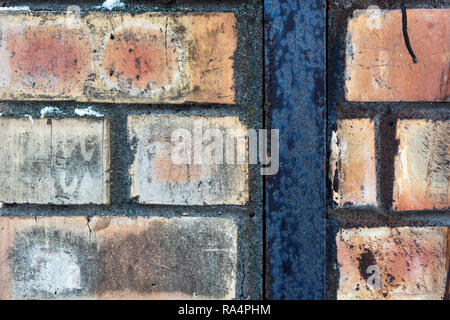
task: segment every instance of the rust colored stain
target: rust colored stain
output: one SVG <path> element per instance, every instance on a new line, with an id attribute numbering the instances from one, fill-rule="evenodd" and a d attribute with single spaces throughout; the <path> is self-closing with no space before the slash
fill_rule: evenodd
<path id="1" fill-rule="evenodd" d="M 173 164 L 170 157 L 161 156 L 157 156 L 153 162 L 153 172 L 156 178 L 159 182 L 182 183 L 194 182 L 200 180 L 200 166 L 198 165 L 180 164 L 182 165 Z"/>
<path id="2" fill-rule="evenodd" d="M 407 11 L 408 23 L 408 33 L 412 47 L 419 62 L 414 64 L 403 40 L 402 25 L 401 10 L 361 10 L 355 11 L 353 17 L 348 23 L 347 36 L 346 81 L 346 98 L 350 101 L 449 101 L 450 43 L 450 9 L 416 9 Z"/>
<path id="3" fill-rule="evenodd" d="M 406 120 L 399 120 L 397 124 L 397 134 L 395 138 L 399 140 L 399 150 L 395 160 L 394 202 L 393 207 L 397 210 L 449 209 L 449 185 L 448 164 L 450 160 L 448 134 L 450 131 L 450 121 Z"/>
<path id="4" fill-rule="evenodd" d="M 167 31 L 157 29 L 147 29 L 140 27 L 133 26 L 131 27 L 126 27 L 118 32 L 111 33 L 110 38 L 107 43 L 103 52 L 102 65 L 103 71 L 112 84 L 122 89 L 132 88 L 153 90 L 162 88 L 171 84 L 177 71 L 178 58 L 176 42 L 176 39 L 167 34 Z"/>
<path id="5" fill-rule="evenodd" d="M 84 84 L 88 77 L 91 69 L 91 44 L 89 32 L 86 28 L 76 24 L 51 24 L 47 25 L 26 26 L 22 28 L 9 29 L 7 36 L 7 46 L 10 53 L 11 84 L 17 90 L 32 94 L 59 95 L 82 95 Z"/>
<path id="6" fill-rule="evenodd" d="M 445 291 L 447 255 L 447 228 L 420 228 L 404 227 L 402 228 L 373 228 L 345 229 L 340 231 L 336 238 L 340 275 L 338 295 L 338 299 L 442 299 Z M 376 286 L 374 268 L 378 270 L 379 287 Z"/>

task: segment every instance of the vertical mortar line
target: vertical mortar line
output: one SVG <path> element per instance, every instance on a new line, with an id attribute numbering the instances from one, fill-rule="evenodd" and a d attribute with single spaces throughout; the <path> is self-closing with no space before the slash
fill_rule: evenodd
<path id="1" fill-rule="evenodd" d="M 375 152 L 376 188 L 376 204 L 378 208 L 384 207 L 383 206 L 381 182 L 381 172 L 382 162 L 380 158 L 381 156 L 382 150 L 380 142 L 382 134 L 381 135 L 381 130 L 380 126 L 382 121 L 383 113 L 378 112 L 373 116 L 374 126 L 374 136 Z"/>
<path id="2" fill-rule="evenodd" d="M 397 116 L 394 116 L 389 107 L 388 110 L 380 115 L 379 130 L 379 150 L 377 164 L 379 171 L 378 177 L 379 177 L 380 205 L 380 209 L 384 212 L 391 212 L 393 204 L 393 193 L 395 174 L 394 162 L 398 147 L 396 139 L 396 134 Z"/>
<path id="3" fill-rule="evenodd" d="M 106 118 L 106 115 L 104 119 L 103 118 L 102 131 L 102 159 L 102 183 L 102 201 L 104 204 L 105 200 L 105 135 L 104 130 Z M 88 224 L 89 222 L 89 217 L 88 219 Z M 89 223 L 88 226 L 89 228 Z"/>

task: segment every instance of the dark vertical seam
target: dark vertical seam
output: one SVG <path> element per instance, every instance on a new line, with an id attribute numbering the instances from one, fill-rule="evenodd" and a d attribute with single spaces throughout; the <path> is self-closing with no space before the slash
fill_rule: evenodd
<path id="1" fill-rule="evenodd" d="M 263 280 L 262 287 L 262 297 L 264 300 L 268 298 L 266 294 L 267 284 L 267 239 L 266 234 L 267 228 L 266 223 L 267 213 L 266 207 L 267 203 L 266 190 L 266 177 L 264 174 L 262 177 L 262 190 L 263 188 L 262 197 L 262 220 L 263 245 L 262 270 L 263 274 L 262 279 Z M 262 67 L 262 122 L 262 128 L 266 130 L 266 96 L 267 92 L 266 83 L 266 78 L 267 74 L 266 65 L 266 33 L 265 10 L 265 1 L 262 1 Z"/>

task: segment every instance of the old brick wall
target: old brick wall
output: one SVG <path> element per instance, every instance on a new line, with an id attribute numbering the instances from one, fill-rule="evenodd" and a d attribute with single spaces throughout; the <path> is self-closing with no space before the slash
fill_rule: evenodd
<path id="1" fill-rule="evenodd" d="M 407 1 L 407 27 L 410 43 L 418 60 L 415 64 L 405 44 L 402 28 L 402 14 L 399 1 L 342 0 L 329 2 L 328 14 L 329 116 L 328 136 L 329 150 L 329 209 L 328 214 L 329 298 L 346 299 L 448 299 L 449 287 L 450 236 L 449 169 L 450 98 L 449 94 L 450 56 L 450 9 L 447 1 Z"/>
<path id="2" fill-rule="evenodd" d="M 0 10 L 0 299 L 45 298 L 81 298 L 100 299 L 121 298 L 168 299 L 176 298 L 257 299 L 262 297 L 262 179 L 257 166 L 246 163 L 233 165 L 175 165 L 171 163 L 169 145 L 171 133 L 181 127 L 193 132 L 195 122 L 201 122 L 204 128 L 216 128 L 224 133 L 228 129 L 262 128 L 262 1 L 125 1 L 125 5 L 109 10 L 99 1 L 76 2 L 81 11 L 62 1 L 51 3 L 44 1 L 2 1 L 5 7 L 29 6 L 20 10 Z"/>

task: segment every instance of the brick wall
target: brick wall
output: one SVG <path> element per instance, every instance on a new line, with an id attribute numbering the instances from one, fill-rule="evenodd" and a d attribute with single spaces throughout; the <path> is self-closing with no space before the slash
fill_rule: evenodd
<path id="1" fill-rule="evenodd" d="M 194 132 L 196 122 L 224 133 L 230 129 L 262 128 L 262 83 L 261 76 L 262 42 L 261 3 L 257 1 L 244 2 L 192 1 L 188 6 L 184 1 L 130 2 L 111 11 L 97 3 L 81 2 L 78 9 L 61 2 L 50 4 L 38 1 L 31 4 L 12 2 L 5 5 L 30 5 L 28 10 L 0 10 L 0 299 L 71 298 L 107 299 L 115 298 L 160 299 L 175 298 L 256 299 L 262 296 L 262 180 L 257 167 L 244 163 L 234 165 L 194 164 L 172 164 L 170 156 L 170 138 L 173 131 L 181 128 Z"/>
<path id="2" fill-rule="evenodd" d="M 330 209 L 328 213 L 329 275 L 329 298 L 346 299 L 441 299 L 448 297 L 450 250 L 449 156 L 450 110 L 449 81 L 450 31 L 449 26 L 450 10 L 446 1 L 407 1 L 407 29 L 411 46 L 418 60 L 415 64 L 404 42 L 400 1 L 379 1 L 377 7 L 367 1 L 333 1 L 329 8 L 328 58 L 329 62 L 329 167 Z"/>

